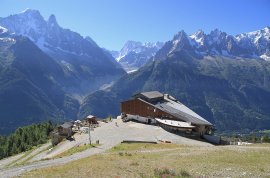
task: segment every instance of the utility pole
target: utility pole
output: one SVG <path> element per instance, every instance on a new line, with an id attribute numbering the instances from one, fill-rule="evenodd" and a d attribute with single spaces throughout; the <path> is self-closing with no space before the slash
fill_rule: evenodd
<path id="1" fill-rule="evenodd" d="M 89 143 L 91 146 L 91 138 L 90 129 L 91 131 L 90 120 L 89 122 L 89 131 L 88 129 L 89 135 Z"/>

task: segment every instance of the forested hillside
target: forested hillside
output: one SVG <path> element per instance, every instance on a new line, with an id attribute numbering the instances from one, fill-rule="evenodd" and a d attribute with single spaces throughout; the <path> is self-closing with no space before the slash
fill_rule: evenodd
<path id="1" fill-rule="evenodd" d="M 8 136 L 0 136 L 0 159 L 20 153 L 29 150 L 35 146 L 45 143 L 48 141 L 50 132 L 53 130 L 54 126 L 51 122 L 44 122 L 46 123 L 35 124 L 28 126 L 23 127 L 19 127 L 16 131 Z"/>

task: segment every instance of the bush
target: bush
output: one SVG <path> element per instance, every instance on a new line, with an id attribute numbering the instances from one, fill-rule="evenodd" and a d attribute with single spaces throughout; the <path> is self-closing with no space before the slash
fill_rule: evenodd
<path id="1" fill-rule="evenodd" d="M 154 171 L 155 178 L 156 177 L 160 178 L 167 177 L 172 177 L 176 176 L 175 172 L 174 171 L 167 168 L 163 168 L 159 169 L 161 168 L 156 168 Z"/>
<path id="2" fill-rule="evenodd" d="M 188 171 L 182 170 L 180 172 L 180 174 L 175 174 L 177 173 L 173 170 L 168 168 L 156 168 L 154 171 L 154 176 L 158 178 L 187 178 L 192 176 L 187 172 Z"/>
<path id="3" fill-rule="evenodd" d="M 140 164 L 137 162 L 133 162 L 129 165 L 134 166 L 138 166 Z"/>
<path id="4" fill-rule="evenodd" d="M 191 177 L 191 176 L 187 171 L 183 170 L 181 170 L 180 173 L 181 176 L 184 177 Z"/>
<path id="5" fill-rule="evenodd" d="M 268 135 L 266 135 L 262 137 L 262 142 L 269 143 L 270 143 L 270 139 Z"/>
<path id="6" fill-rule="evenodd" d="M 124 154 L 127 156 L 132 156 L 132 154 L 127 152 Z"/>

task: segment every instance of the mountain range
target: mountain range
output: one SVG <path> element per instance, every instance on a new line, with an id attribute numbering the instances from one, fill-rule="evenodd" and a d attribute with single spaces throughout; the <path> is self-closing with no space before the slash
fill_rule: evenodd
<path id="1" fill-rule="evenodd" d="M 270 125 L 270 28 L 266 27 L 257 31 L 239 34 L 234 36 L 216 29 L 207 34 L 201 30 L 189 36 L 183 31 L 178 32 L 168 42 L 144 43 L 129 40 L 120 51 L 112 51 L 99 47 L 91 37 L 83 37 L 78 33 L 63 28 L 58 24 L 55 16 L 51 15 L 48 20 L 44 20 L 39 11 L 28 9 L 21 13 L 0 18 L 0 134 L 6 134 L 20 126 L 47 120 L 59 121 L 82 118 L 90 114 L 100 117 L 115 116 L 120 113 L 120 102 L 129 98 L 136 92 L 156 90 L 173 95 L 183 103 L 213 123 L 219 131 L 225 131 L 267 129 Z"/>
<path id="2" fill-rule="evenodd" d="M 179 33 L 174 36 L 174 44 L 169 44 L 175 47 L 166 53 L 168 53 L 177 50 L 182 47 L 189 48 L 191 52 L 195 53 L 198 58 L 211 55 L 216 55 L 228 57 L 232 58 L 243 57 L 262 59 L 269 61 L 270 59 L 269 45 L 270 45 L 269 41 L 270 37 L 269 33 L 270 27 L 266 27 L 263 29 L 252 32 L 244 33 L 237 35 L 233 36 L 221 31 L 216 29 L 207 34 L 200 30 L 195 33 L 191 35 L 187 35 L 184 31 L 180 31 Z M 127 41 L 126 43 L 120 51 L 110 51 L 112 55 L 123 67 L 127 72 L 135 71 L 141 67 L 145 64 L 162 48 L 165 43 L 161 42 L 151 43 L 152 42 L 144 43 L 133 41 Z M 177 44 L 180 42 L 182 44 Z"/>
<path id="3" fill-rule="evenodd" d="M 144 43 L 133 41 L 127 41 L 123 47 L 119 52 L 115 51 L 110 52 L 128 73 L 129 72 L 135 71 L 141 67 L 149 61 L 151 57 L 153 57 L 156 53 L 164 44 L 163 42 L 159 42 L 153 43 L 150 42 Z"/>
<path id="4" fill-rule="evenodd" d="M 231 57 L 259 58 L 266 59 L 264 60 L 269 60 L 270 52 L 269 54 L 270 42 L 270 27 L 265 27 L 264 29 L 252 32 L 240 34 L 235 36 L 229 35 L 225 32 L 219 31 L 221 30 L 216 29 L 210 32 L 210 34 L 206 34 L 201 30 L 192 35 L 188 36 L 184 31 L 181 31 L 173 37 L 173 44 L 169 44 L 173 46 L 170 52 L 177 50 L 181 50 L 183 47 L 189 50 L 194 53 L 199 57 L 207 56 L 212 55 L 217 55 Z"/>
<path id="5" fill-rule="evenodd" d="M 259 129 L 268 129 L 270 125 L 270 64 L 268 60 L 269 52 L 269 27 L 255 32 L 247 33 L 234 37 L 218 30 L 214 30 L 210 34 L 206 35 L 201 31 L 189 36 L 183 30 L 176 34 L 170 41 L 166 42 L 160 50 L 156 52 L 152 59 L 137 71 L 130 74 L 125 75 L 109 88 L 95 92 L 86 97 L 81 106 L 80 111 L 80 116 L 84 116 L 88 112 L 101 116 L 116 115 L 120 113 L 119 103 L 128 99 L 137 92 L 145 91 L 158 90 L 165 93 L 169 93 L 177 98 L 182 102 L 213 123 L 219 131 L 247 131 Z"/>
<path id="6" fill-rule="evenodd" d="M 64 90 L 68 93 L 73 95 L 82 97 L 91 92 L 98 89 L 103 85 L 109 83 L 115 79 L 119 78 L 123 74 L 125 73 L 121 67 L 113 61 L 112 56 L 109 56 L 89 37 L 84 38 L 79 34 L 68 29 L 64 29 L 59 26 L 54 15 L 51 15 L 46 22 L 39 12 L 40 11 L 28 9 L 21 13 L 13 15 L 0 19 L 0 26 L 7 28 L 10 33 L 27 37 L 33 42 L 45 53 L 55 60 L 63 70 L 67 79 L 62 85 Z"/>
<path id="7" fill-rule="evenodd" d="M 4 18 L 0 18 L 0 108 L 0 118 L 1 124 L 0 129 L 0 133 L 8 133 L 19 126 L 47 120 L 55 120 L 59 121 L 77 118 L 77 114 L 80 106 L 80 101 L 84 96 L 109 84 L 124 74 L 125 72 L 109 53 L 105 51 L 101 48 L 89 37 L 84 38 L 77 33 L 70 30 L 61 28 L 57 23 L 54 15 L 51 15 L 46 22 L 38 11 L 29 9 L 19 14 L 13 15 Z"/>
<path id="8" fill-rule="evenodd" d="M 62 68 L 51 58 L 40 50 L 32 41 L 25 37 L 12 35 L 5 29 L 5 33 L 0 33 L 0 104 L 0 115 L 1 125 L 0 129 L 1 133 L 6 133 L 21 125 L 30 124 L 34 122 L 39 122 L 48 119 L 54 119 L 61 115 L 62 111 L 66 116 L 70 118 L 76 116 L 76 113 L 79 107 L 79 102 L 66 95 L 62 89 L 61 84 L 65 77 Z"/>

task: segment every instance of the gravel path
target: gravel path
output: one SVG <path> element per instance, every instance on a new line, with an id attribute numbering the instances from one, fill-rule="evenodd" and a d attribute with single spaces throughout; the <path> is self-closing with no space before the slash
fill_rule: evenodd
<path id="1" fill-rule="evenodd" d="M 44 144 L 31 152 L 31 153 L 21 159 L 20 159 L 13 164 L 9 166 L 13 166 L 13 165 L 22 163 L 27 162 L 31 162 L 29 161 L 33 158 L 30 157 L 33 157 L 38 154 L 42 151 L 47 148 L 51 145 L 51 143 L 48 143 Z"/>
<path id="2" fill-rule="evenodd" d="M 31 163 L 27 165 L 5 169 L 0 169 L 0 178 L 12 177 L 16 176 L 24 172 L 45 167 L 59 165 L 64 164 L 71 161 L 76 160 L 96 154 L 101 153 L 107 150 L 120 143 L 121 141 L 126 140 L 150 141 L 167 140 L 176 143 L 189 145 L 208 146 L 213 146 L 208 143 L 190 139 L 183 137 L 170 133 L 159 127 L 155 126 L 142 124 L 133 122 L 123 123 L 120 119 L 116 119 L 109 123 L 100 123 L 101 126 L 97 128 L 93 131 L 91 131 L 91 138 L 93 144 L 98 139 L 101 145 L 101 146 L 94 148 L 89 149 L 85 151 L 74 154 L 70 156 L 56 159 L 47 160 Z M 89 143 L 88 134 L 84 134 L 80 135 L 78 133 L 75 137 L 75 141 L 67 141 L 60 146 L 49 154 L 45 156 L 49 157 L 48 158 L 58 154 L 70 148 L 79 144 Z M 117 122 L 117 125 L 114 123 Z"/>
<path id="3" fill-rule="evenodd" d="M 32 159 L 36 158 L 36 156 L 41 154 L 41 151 L 49 147 L 50 145 L 50 143 L 46 143 L 34 150 L 26 156 L 24 155 L 28 153 L 27 152 L 21 153 L 17 155 L 0 160 L 0 170 L 2 170 L 6 168 L 7 167 L 11 167 L 17 164 L 19 164 L 25 162 L 31 162 L 36 161 Z M 39 160 L 41 159 L 36 159 Z M 31 158 L 32 157 L 34 158 Z"/>
<path id="4" fill-rule="evenodd" d="M 0 160 L 0 170 L 9 165 L 13 162 L 17 160 L 25 154 L 26 153 L 23 153 L 10 157 Z"/>

